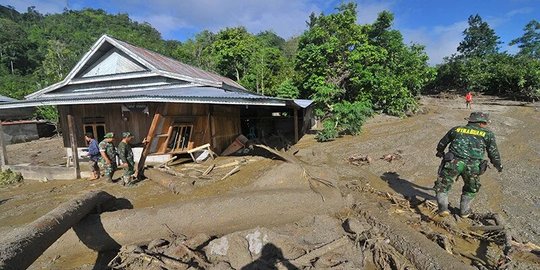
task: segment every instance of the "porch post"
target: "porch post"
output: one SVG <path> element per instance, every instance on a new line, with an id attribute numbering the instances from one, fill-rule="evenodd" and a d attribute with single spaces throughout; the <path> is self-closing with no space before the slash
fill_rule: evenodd
<path id="1" fill-rule="evenodd" d="M 295 141 L 293 142 L 297 143 L 299 140 L 299 135 L 298 118 L 298 109 L 295 108 L 294 111 L 294 131 Z"/>
<path id="2" fill-rule="evenodd" d="M 2 123 L 0 121 L 0 167 L 8 164 L 7 154 L 6 145 L 4 141 L 4 135 Z"/>
<path id="3" fill-rule="evenodd" d="M 67 115 L 68 128 L 69 132 L 70 143 L 72 152 L 72 160 L 74 165 L 76 177 L 76 179 L 80 179 L 81 177 L 81 173 L 78 156 L 77 145 L 77 140 L 75 128 L 74 118 L 71 112 Z"/>

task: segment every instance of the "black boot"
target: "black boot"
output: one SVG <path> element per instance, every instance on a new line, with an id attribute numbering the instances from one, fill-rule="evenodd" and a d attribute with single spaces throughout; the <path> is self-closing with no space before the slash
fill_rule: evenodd
<path id="1" fill-rule="evenodd" d="M 461 195 L 460 208 L 460 215 L 462 218 L 466 218 L 470 216 L 471 212 L 470 207 L 471 202 L 473 201 L 473 197 L 471 197 L 467 195 Z"/>
<path id="2" fill-rule="evenodd" d="M 438 214 L 443 217 L 449 216 L 450 214 L 449 210 L 448 209 L 448 194 L 446 193 L 437 193 L 436 195 L 438 206 Z"/>

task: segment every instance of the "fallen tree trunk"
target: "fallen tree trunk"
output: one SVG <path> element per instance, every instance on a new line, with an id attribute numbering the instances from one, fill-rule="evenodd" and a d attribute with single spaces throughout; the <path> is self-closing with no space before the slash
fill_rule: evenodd
<path id="1" fill-rule="evenodd" d="M 145 176 L 149 179 L 158 184 L 168 189 L 173 192 L 173 193 L 178 194 L 180 193 L 181 189 L 179 185 L 179 178 L 161 171 L 154 169 L 146 169 L 145 172 Z"/>
<path id="2" fill-rule="evenodd" d="M 205 233 L 211 235 L 219 235 L 260 226 L 270 226 L 284 224 L 297 221 L 307 216 L 320 213 L 327 213 L 336 211 L 344 205 L 340 193 L 332 189 L 334 196 L 328 196 L 326 201 L 322 201 L 320 196 L 310 190 L 286 190 L 243 193 L 216 198 L 208 198 L 173 204 L 167 207 L 159 208 L 147 208 L 103 213 L 99 215 L 90 215 L 76 225 L 45 252 L 43 259 L 46 262 L 61 252 L 66 257 L 88 252 L 88 248 L 98 251 L 106 251 L 125 245 L 144 242 L 167 235 L 172 232 L 176 234 L 195 235 L 199 233 Z M 271 203 L 277 201 L 281 203 Z"/>
<path id="3" fill-rule="evenodd" d="M 380 229 L 383 235 L 390 240 L 389 244 L 394 247 L 397 251 L 403 255 L 418 269 L 457 269 L 461 270 L 470 269 L 476 269 L 471 266 L 465 264 L 430 240 L 407 225 L 402 223 L 396 219 L 394 219 L 385 211 L 374 206 L 372 207 L 359 208 L 359 212 L 365 217 L 369 224 Z"/>
<path id="4" fill-rule="evenodd" d="M 3 237 L 0 241 L 0 269 L 26 269 L 50 246 L 67 231 L 98 206 L 115 197 L 103 191 L 92 191 L 60 205 L 56 208 L 33 222 L 21 228 L 15 229 Z"/>

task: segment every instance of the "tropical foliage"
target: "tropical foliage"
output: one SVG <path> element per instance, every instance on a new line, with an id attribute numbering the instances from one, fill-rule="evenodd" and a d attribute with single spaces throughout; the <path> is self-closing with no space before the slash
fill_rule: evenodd
<path id="1" fill-rule="evenodd" d="M 455 89 L 466 91 L 473 91 L 526 100 L 540 100 L 540 24 L 534 19 L 526 25 L 522 36 L 511 41 L 509 45 L 518 45 L 519 51 L 515 56 L 505 52 L 500 52 L 498 46 L 500 42 L 493 29 L 478 15 L 469 17 L 469 27 L 463 31 L 464 39 L 458 47 L 458 53 L 445 59 L 444 63 L 438 66 L 437 78 L 432 85 L 432 89 L 439 91 Z"/>

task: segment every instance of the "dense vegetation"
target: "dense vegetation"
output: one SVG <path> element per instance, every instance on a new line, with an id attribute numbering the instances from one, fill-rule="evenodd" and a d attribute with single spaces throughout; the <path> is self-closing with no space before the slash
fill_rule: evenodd
<path id="1" fill-rule="evenodd" d="M 269 30 L 253 35 L 243 27 L 225 28 L 216 33 L 204 30 L 185 42 L 163 40 L 159 32 L 150 25 L 133 21 L 125 14 L 111 15 L 102 10 L 87 9 L 79 10 L 66 10 L 62 13 L 44 15 L 32 8 L 21 14 L 10 7 L 0 6 L 0 94 L 20 99 L 26 95 L 62 79 L 89 48 L 103 33 L 207 70 L 211 70 L 236 80 L 250 90 L 261 94 L 287 98 L 309 98 L 314 100 L 318 117 L 322 120 L 324 129 L 318 135 L 318 140 L 325 141 L 346 133 L 357 134 L 364 120 L 376 111 L 401 116 L 417 110 L 417 97 L 428 90 L 470 90 L 528 99 L 538 98 L 540 86 L 540 24 L 533 20 L 525 27 L 523 36 L 511 41 L 521 49 L 515 56 L 499 51 L 499 37 L 479 15 L 469 17 L 469 26 L 464 32 L 464 39 L 458 48 L 458 53 L 449 57 L 438 67 L 429 67 L 423 45 L 406 45 L 399 31 L 392 29 L 393 13 L 382 12 L 373 24 L 358 25 L 355 3 L 341 4 L 333 14 L 312 14 L 307 20 L 307 29 L 301 36 L 284 39 Z M 52 107 L 38 110 L 39 117 L 54 118 L 56 113 Z"/>
<path id="2" fill-rule="evenodd" d="M 438 71 L 436 80 L 433 82 L 431 90 L 443 91 L 456 89 L 466 91 L 472 91 L 524 100 L 540 100 L 540 23 L 535 20 L 530 21 L 524 28 L 524 35 L 510 41 L 510 45 L 518 45 L 519 51 L 515 56 L 501 51 L 499 47 L 500 41 L 494 30 L 489 27 L 488 23 L 483 21 L 479 15 L 475 15 L 468 18 L 469 27 L 463 32 L 464 40 L 460 43 L 457 53 L 445 59 L 444 63 L 437 67 Z"/>

